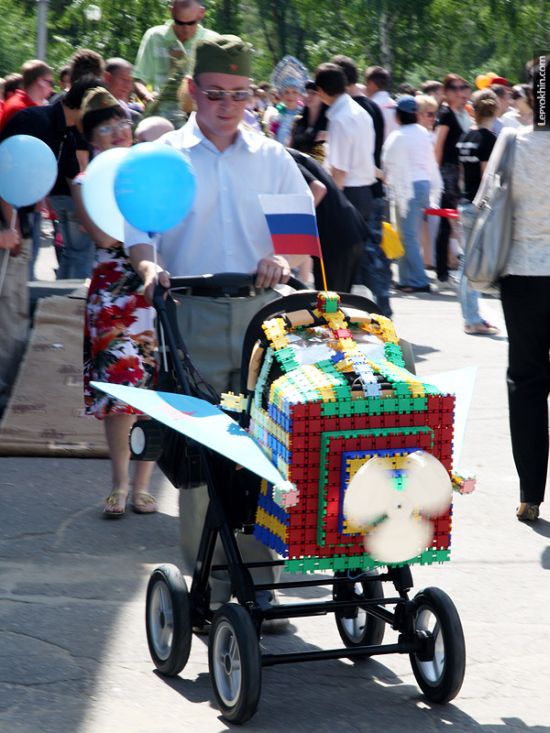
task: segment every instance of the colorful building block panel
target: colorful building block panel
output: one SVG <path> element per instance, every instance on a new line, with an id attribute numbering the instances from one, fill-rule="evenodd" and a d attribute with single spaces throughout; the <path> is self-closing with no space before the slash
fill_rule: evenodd
<path id="1" fill-rule="evenodd" d="M 384 458 L 392 491 L 407 491 L 406 457 L 417 451 L 425 451 L 437 459 L 451 477 L 454 409 L 454 396 L 443 394 L 405 369 L 403 356 L 392 322 L 382 316 L 363 313 L 355 320 L 339 308 L 337 294 L 319 293 L 311 325 L 292 328 L 289 324 L 290 319 L 276 318 L 264 323 L 264 359 L 255 389 L 250 412 L 250 431 L 286 478 L 295 485 L 298 499 L 294 506 L 283 508 L 275 499 L 272 485 L 263 484 L 257 511 L 255 533 L 257 538 L 285 557 L 287 570 L 295 572 L 368 568 L 383 564 L 365 551 L 365 540 L 372 529 L 359 532 L 348 526 L 344 509 L 346 490 L 357 471 L 374 457 Z M 431 523 L 432 536 L 428 546 L 412 558 L 403 558 L 403 562 L 425 564 L 449 560 L 452 510 L 450 506 L 441 516 L 425 517 L 419 508 L 417 514 Z M 378 523 L 390 520 L 383 515 Z"/>

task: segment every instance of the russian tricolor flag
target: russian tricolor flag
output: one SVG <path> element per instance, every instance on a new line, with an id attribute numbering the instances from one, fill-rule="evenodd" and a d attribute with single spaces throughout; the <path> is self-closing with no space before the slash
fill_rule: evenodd
<path id="1" fill-rule="evenodd" d="M 266 218 L 273 242 L 274 254 L 291 255 L 305 254 L 322 257 L 313 199 L 309 195 L 293 194 L 277 194 L 273 195 L 259 194 L 260 202 Z"/>

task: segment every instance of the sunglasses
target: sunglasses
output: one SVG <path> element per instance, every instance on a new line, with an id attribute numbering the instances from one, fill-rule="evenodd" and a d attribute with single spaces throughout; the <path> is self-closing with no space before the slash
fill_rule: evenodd
<path id="1" fill-rule="evenodd" d="M 246 89 L 234 90 L 233 91 L 217 89 L 203 89 L 199 87 L 201 93 L 205 95 L 209 101 L 220 101 L 227 97 L 231 99 L 235 102 L 240 102 L 248 100 L 250 98 L 251 94 L 250 90 Z"/>
<path id="2" fill-rule="evenodd" d="M 184 26 L 191 27 L 195 25 L 199 22 L 198 20 L 188 21 L 182 21 L 175 18 L 173 18 L 173 22 L 178 26 Z"/>
<path id="3" fill-rule="evenodd" d="M 458 91 L 462 91 L 469 90 L 470 86 L 466 84 L 462 84 L 464 85 L 449 85 L 446 90 Z"/>
<path id="4" fill-rule="evenodd" d="M 128 120 L 120 120 L 119 122 L 108 125 L 99 126 L 96 129 L 101 138 L 117 132 L 121 132 L 129 130 L 133 124 Z"/>
<path id="5" fill-rule="evenodd" d="M 43 78 L 45 77 L 41 78 L 41 81 L 48 83 L 49 85 L 53 87 L 54 83 L 54 80 L 49 78 Z"/>

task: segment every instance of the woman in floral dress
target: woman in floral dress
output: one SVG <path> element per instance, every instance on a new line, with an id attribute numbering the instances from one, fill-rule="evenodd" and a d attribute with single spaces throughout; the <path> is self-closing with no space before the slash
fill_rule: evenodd
<path id="1" fill-rule="evenodd" d="M 145 388 L 150 386 L 156 371 L 156 345 L 154 323 L 154 309 L 147 304 L 141 292 L 141 280 L 131 266 L 122 245 L 97 227 L 88 216 L 81 202 L 79 179 L 74 186 L 77 205 L 82 222 L 96 243 L 96 261 L 87 297 L 84 332 L 84 394 L 86 413 L 103 421 L 112 465 L 112 488 L 104 506 L 104 517 L 117 518 L 124 515 L 130 487 L 128 435 L 138 411 L 93 388 L 89 383 L 93 380 Z M 103 88 L 99 87 L 90 91 L 84 99 L 82 120 L 84 135 L 97 154 L 114 147 L 130 147 L 132 143 L 131 124 L 116 100 Z M 131 508 L 138 513 L 151 513 L 157 510 L 156 500 L 147 492 L 154 463 L 149 461 L 138 461 L 135 465 L 132 490 Z"/>

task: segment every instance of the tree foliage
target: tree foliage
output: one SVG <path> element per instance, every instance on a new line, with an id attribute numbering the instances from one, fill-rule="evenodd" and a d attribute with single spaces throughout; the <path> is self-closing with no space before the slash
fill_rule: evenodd
<path id="1" fill-rule="evenodd" d="M 515 80 L 523 80 L 523 66 L 536 50 L 550 50 L 550 3 L 546 0 L 383 0 L 209 0 L 207 24 L 217 31 L 236 33 L 252 41 L 255 47 L 254 72 L 257 80 L 268 78 L 276 62 L 288 52 L 298 57 L 311 69 L 337 53 L 349 54 L 361 67 L 378 64 L 391 68 L 395 82 L 408 81 L 414 84 L 426 78 L 440 78 L 451 69 L 472 80 L 477 74 L 491 70 Z M 168 19 L 167 0 L 50 0 L 48 61 L 57 66 L 66 61 L 77 47 L 93 47 L 105 56 L 122 56 L 133 61 L 144 29 Z M 23 61 L 34 56 L 36 0 L 0 0 L 0 75 L 16 70 Z M 91 3 L 98 5 L 103 13 L 99 23 L 86 20 L 85 9 Z"/>

